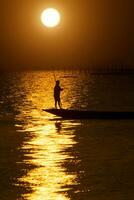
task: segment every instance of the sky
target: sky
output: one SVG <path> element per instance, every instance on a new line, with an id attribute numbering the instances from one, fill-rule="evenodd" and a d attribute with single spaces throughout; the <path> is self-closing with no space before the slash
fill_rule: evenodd
<path id="1" fill-rule="evenodd" d="M 124 65 L 134 67 L 134 27 L 133 22 L 134 18 L 134 14 L 133 10 L 134 4 L 132 0 L 63 0 L 0 0 L 0 7 L 0 69 L 8 69 L 6 70 L 15 69 L 19 70 L 22 69 L 28 69 L 67 68 L 91 68 L 97 66 L 107 66 L 110 64 Z M 41 12 L 48 7 L 53 7 L 59 10 L 61 14 L 61 21 L 60 25 L 53 29 L 49 29 L 43 26 L 40 19 Z"/>

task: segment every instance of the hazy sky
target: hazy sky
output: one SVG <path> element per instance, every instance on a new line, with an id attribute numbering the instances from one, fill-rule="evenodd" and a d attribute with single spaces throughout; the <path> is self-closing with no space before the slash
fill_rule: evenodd
<path id="1" fill-rule="evenodd" d="M 0 0 L 0 28 L 1 26 L 0 35 L 0 67 L 9 69 L 13 68 L 18 69 L 29 68 L 44 69 L 48 67 L 76 67 L 74 68 L 81 67 L 82 68 L 93 65 L 99 65 L 119 63 L 134 65 L 134 11 L 133 13 L 134 4 L 132 0 L 49 0 Z M 43 26 L 40 20 L 40 14 L 46 7 L 55 7 L 61 12 L 62 18 L 61 25 L 53 29 L 48 29 Z"/>

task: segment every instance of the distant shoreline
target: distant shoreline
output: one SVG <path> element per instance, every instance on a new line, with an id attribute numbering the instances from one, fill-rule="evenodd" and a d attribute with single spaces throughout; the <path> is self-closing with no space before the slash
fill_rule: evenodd
<path id="1" fill-rule="evenodd" d="M 39 69 L 35 68 L 31 69 L 29 68 L 27 68 L 22 69 L 9 69 L 11 70 L 4 69 L 0 69 L 0 73 L 3 74 L 1 73 L 20 72 L 27 72 L 36 71 L 34 72 L 39 71 L 57 71 L 72 72 L 72 73 L 74 72 L 81 73 L 79 72 L 86 73 L 92 75 L 134 75 L 134 69 L 92 69 L 82 68 L 84 69 L 78 68 L 80 69 L 74 68 L 76 69 L 68 68 L 69 69 L 65 68 L 56 68 L 58 69 L 54 68 L 50 69 L 50 68 L 43 69 L 37 68 Z"/>
<path id="2" fill-rule="evenodd" d="M 134 71 L 132 72 L 92 72 L 89 74 L 94 75 L 134 75 Z"/>

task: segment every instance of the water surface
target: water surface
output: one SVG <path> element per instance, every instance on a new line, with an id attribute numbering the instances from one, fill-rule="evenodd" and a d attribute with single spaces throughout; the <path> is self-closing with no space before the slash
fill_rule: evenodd
<path id="1" fill-rule="evenodd" d="M 53 73 L 55 73 L 57 78 L 61 80 L 61 85 L 64 89 L 62 96 L 62 103 L 65 108 L 105 110 L 134 110 L 134 98 L 133 94 L 134 88 L 134 81 L 133 76 L 99 76 L 81 72 L 55 72 L 49 71 L 47 72 L 36 72 L 4 73 L 0 75 L 0 106 L 1 110 L 0 121 L 0 172 L 0 199 L 5 200 L 70 200 L 108 200 L 112 199 L 119 200 L 132 200 L 134 197 L 134 184 L 133 180 L 134 172 L 133 168 L 134 160 L 133 128 L 134 128 L 133 120 L 62 120 L 52 115 L 43 112 L 41 108 L 48 108 L 54 106 L 53 97 L 54 78 Z"/>

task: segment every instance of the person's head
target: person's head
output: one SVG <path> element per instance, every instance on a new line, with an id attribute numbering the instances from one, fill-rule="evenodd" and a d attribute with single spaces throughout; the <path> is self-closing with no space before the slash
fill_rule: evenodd
<path id="1" fill-rule="evenodd" d="M 60 81 L 58 79 L 56 82 L 56 85 L 59 85 L 60 83 Z"/>

